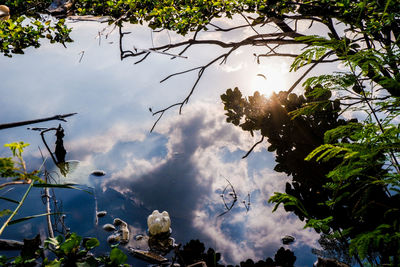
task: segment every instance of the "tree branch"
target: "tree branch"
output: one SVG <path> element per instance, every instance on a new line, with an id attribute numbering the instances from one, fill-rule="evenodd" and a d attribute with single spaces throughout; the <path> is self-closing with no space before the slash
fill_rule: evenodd
<path id="1" fill-rule="evenodd" d="M 255 147 L 264 141 L 264 136 L 262 136 L 262 137 L 258 142 L 254 144 L 251 148 L 242 158 L 243 159 L 247 157 L 254 149 Z"/>
<path id="2" fill-rule="evenodd" d="M 70 114 L 57 115 L 50 117 L 40 119 L 25 121 L 10 123 L 4 124 L 0 124 L 0 130 L 10 128 L 17 127 L 25 125 L 33 124 L 42 122 L 54 120 L 58 120 L 66 122 L 65 118 L 66 118 L 74 115 L 78 113 L 68 113 Z"/>

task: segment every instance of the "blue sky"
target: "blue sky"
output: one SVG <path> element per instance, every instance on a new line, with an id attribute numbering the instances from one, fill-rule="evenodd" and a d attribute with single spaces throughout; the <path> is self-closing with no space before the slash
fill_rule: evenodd
<path id="1" fill-rule="evenodd" d="M 73 28 L 72 37 L 75 41 L 66 49 L 59 45 L 44 44 L 38 49 L 28 49 L 25 55 L 16 55 L 12 58 L 0 58 L 0 74 L 1 80 L 0 123 L 26 120 L 74 112 L 79 112 L 62 125 L 66 131 L 65 144 L 68 151 L 67 160 L 80 160 L 79 169 L 65 180 L 98 187 L 100 200 L 114 190 L 123 198 L 115 200 L 116 205 L 126 205 L 130 210 L 120 209 L 107 205 L 111 209 L 110 219 L 121 215 L 130 224 L 132 233 L 145 233 L 145 216 L 155 209 L 168 211 L 171 215 L 173 232 L 178 242 L 187 242 L 186 238 L 198 238 L 224 255 L 224 262 L 237 264 L 248 257 L 257 260 L 272 257 L 281 245 L 281 237 L 287 234 L 295 236 L 297 240 L 290 248 L 297 254 L 296 266 L 309 266 L 314 259 L 310 251 L 319 237 L 311 231 L 302 229 L 305 224 L 281 209 L 271 214 L 272 206 L 265 203 L 275 191 L 284 191 L 284 184 L 289 178 L 273 171 L 274 155 L 266 151 L 266 145 L 259 146 L 246 160 L 240 159 L 258 139 L 225 122 L 223 107 L 219 97 L 226 89 L 238 86 L 244 94 L 252 94 L 256 89 L 267 95 L 273 90 L 279 91 L 289 87 L 297 75 L 289 72 L 290 60 L 282 59 L 265 60 L 258 66 L 251 55 L 262 48 L 244 48 L 233 54 L 227 64 L 213 66 L 206 71 L 188 105 L 184 107 L 182 116 L 176 109 L 169 111 L 160 122 L 153 133 L 148 133 L 155 120 L 147 108 L 160 109 L 183 99 L 195 80 L 197 73 L 190 73 L 175 77 L 160 85 L 159 81 L 170 74 L 205 64 L 221 51 L 214 47 L 205 46 L 194 48 L 188 52 L 188 59 L 178 58 L 172 61 L 168 56 L 153 54 L 141 64 L 134 65 L 135 59 L 120 60 L 117 31 L 110 32 L 112 28 L 108 28 L 103 32 L 111 34 L 107 39 L 103 36 L 99 46 L 98 33 L 107 25 L 94 22 L 70 23 Z M 0 140 L 1 144 L 22 140 L 31 144 L 26 157 L 36 164 L 40 156 L 38 145 L 44 150 L 39 134 L 21 127 L 1 131 Z M 226 178 L 233 184 L 241 202 L 250 193 L 251 207 L 248 213 L 240 202 L 225 216 L 217 217 L 225 209 L 219 195 L 227 183 Z M 130 26 L 125 29 L 133 32 L 127 37 L 126 48 L 132 47 L 145 48 L 151 47 L 151 30 L 142 26 Z M 177 40 L 182 37 L 162 32 L 153 35 L 155 45 Z M 250 33 L 244 31 L 229 34 L 226 38 L 214 31 L 203 37 L 235 39 Z M 105 170 L 107 174 L 104 178 L 96 180 L 88 176 L 93 169 Z M 54 127 L 59 123 L 54 121 L 35 126 Z M 89 217 L 77 219 L 83 221 L 91 220 L 91 213 L 82 212 Z M 0 155 L 7 156 L 8 151 L 2 147 Z M 258 73 L 264 74 L 268 79 L 259 78 Z M 79 64 L 81 50 L 85 54 Z M 49 143 L 55 138 L 48 134 Z M 66 206 L 74 202 L 67 199 Z"/>

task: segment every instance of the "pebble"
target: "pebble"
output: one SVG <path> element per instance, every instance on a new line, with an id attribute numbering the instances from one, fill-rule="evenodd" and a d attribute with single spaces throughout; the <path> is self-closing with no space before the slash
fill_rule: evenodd
<path id="1" fill-rule="evenodd" d="M 285 246 L 286 245 L 293 243 L 295 240 L 295 238 L 293 236 L 287 235 L 282 238 L 282 242 Z"/>
<path id="2" fill-rule="evenodd" d="M 100 211 L 98 212 L 97 213 L 97 217 L 105 217 L 103 216 L 107 215 L 107 211 Z"/>
<path id="3" fill-rule="evenodd" d="M 102 170 L 93 170 L 91 173 L 91 175 L 100 177 L 101 176 L 105 176 L 106 174 L 106 172 Z"/>
<path id="4" fill-rule="evenodd" d="M 127 223 L 124 221 L 118 218 L 115 218 L 113 222 L 114 226 L 118 226 L 125 225 L 123 226 L 127 227 Z"/>
<path id="5" fill-rule="evenodd" d="M 106 231 L 110 231 L 108 232 L 114 231 L 116 230 L 115 226 L 111 224 L 106 224 L 102 226 L 104 227 L 102 228 Z"/>
<path id="6" fill-rule="evenodd" d="M 111 243 L 116 243 L 120 241 L 121 238 L 120 235 L 111 235 L 107 238 L 107 242 L 113 244 Z"/>

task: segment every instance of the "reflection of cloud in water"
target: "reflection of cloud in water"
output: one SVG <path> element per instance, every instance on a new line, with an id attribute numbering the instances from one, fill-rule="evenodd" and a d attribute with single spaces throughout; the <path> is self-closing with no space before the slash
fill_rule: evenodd
<path id="1" fill-rule="evenodd" d="M 253 163 L 259 157 L 263 159 L 274 156 L 263 149 L 253 152 L 252 159 L 242 160 L 237 156 L 244 154 L 238 147 L 245 149 L 251 147 L 253 141 L 238 129 L 223 122 L 225 118 L 219 112 L 205 105 L 191 107 L 184 116 L 165 122 L 159 129 L 159 133 L 146 136 L 130 132 L 130 127 L 119 126 L 120 132 L 116 133 L 117 138 L 98 137 L 108 141 L 106 153 L 100 153 L 87 157 L 97 168 L 104 169 L 109 175 L 103 181 L 103 188 L 108 199 L 114 199 L 107 188 L 111 187 L 124 195 L 123 206 L 108 211 L 123 214 L 129 223 L 140 220 L 140 230 L 145 226 L 145 218 L 153 209 L 166 210 L 170 213 L 172 220 L 173 236 L 180 242 L 186 242 L 193 238 L 199 239 L 223 254 L 227 263 L 237 263 L 248 258 L 263 259 L 274 254 L 281 245 L 280 240 L 283 235 L 290 234 L 296 237 L 297 242 L 290 247 L 296 251 L 296 247 L 315 244 L 316 235 L 303 229 L 303 223 L 281 209 L 272 214 L 272 207 L 265 202 L 276 191 L 283 191 L 287 176 L 271 171 L 273 160 L 266 160 L 265 165 Z M 229 179 L 240 197 L 234 208 L 224 216 L 216 218 L 224 209 L 219 194 L 226 185 L 225 178 Z M 251 193 L 251 208 L 248 213 L 241 202 L 247 193 Z M 307 257 L 312 261 L 311 253 L 303 248 L 301 253 L 296 255 L 299 259 Z M 116 199 L 114 207 L 123 201 Z M 85 141 L 81 139 L 80 144 L 83 149 Z M 104 205 L 109 205 L 104 198 Z"/>

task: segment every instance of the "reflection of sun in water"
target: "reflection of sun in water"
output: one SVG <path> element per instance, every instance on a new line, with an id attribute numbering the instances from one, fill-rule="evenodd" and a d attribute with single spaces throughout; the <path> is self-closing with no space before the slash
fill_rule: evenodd
<path id="1" fill-rule="evenodd" d="M 285 64 L 272 64 L 268 66 L 264 64 L 259 67 L 254 74 L 251 74 L 251 82 L 250 86 L 253 91 L 258 91 L 262 94 L 268 97 L 273 93 L 271 92 L 277 92 L 289 89 L 287 81 L 287 77 L 285 77 L 288 73 L 289 67 Z"/>

